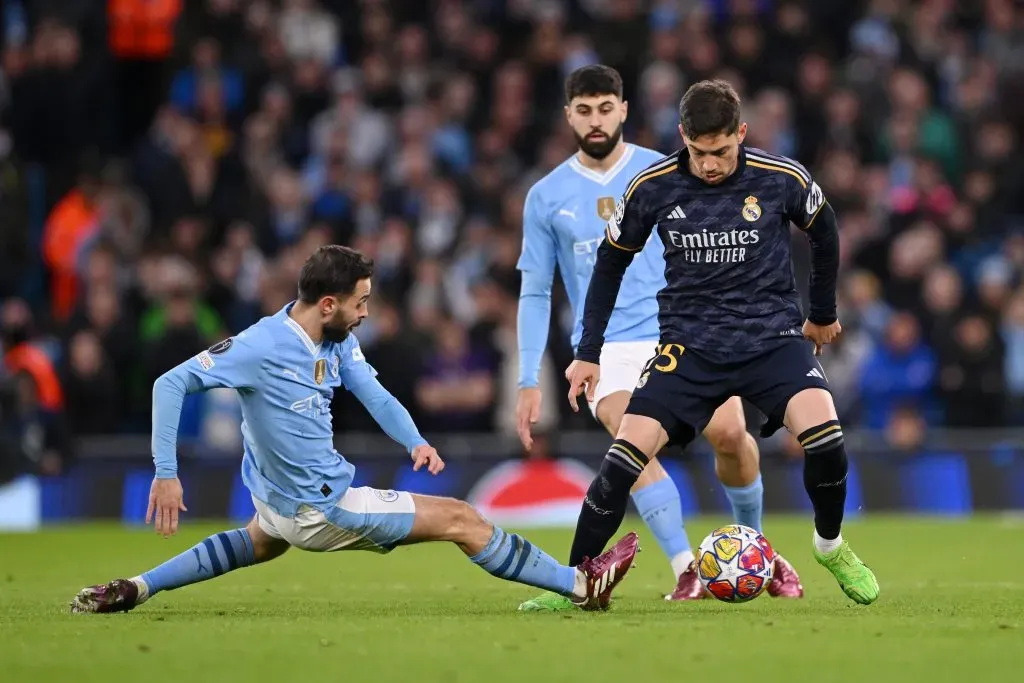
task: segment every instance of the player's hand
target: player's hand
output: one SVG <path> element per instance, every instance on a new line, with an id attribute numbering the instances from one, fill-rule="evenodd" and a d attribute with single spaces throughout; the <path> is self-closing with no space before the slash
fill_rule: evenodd
<path id="1" fill-rule="evenodd" d="M 589 402 L 593 402 L 596 389 L 600 375 L 600 368 L 598 364 L 578 360 L 574 360 L 566 370 L 565 375 L 570 384 L 568 396 L 569 402 L 574 412 L 579 412 L 577 399 L 580 394 L 585 392 L 586 397 Z"/>
<path id="2" fill-rule="evenodd" d="M 517 433 L 526 451 L 531 451 L 533 441 L 531 431 L 531 425 L 539 422 L 542 399 L 541 389 L 534 387 L 519 389 L 516 411 L 517 421 Z"/>
<path id="3" fill-rule="evenodd" d="M 842 332 L 842 327 L 838 321 L 826 326 L 818 325 L 808 320 L 804 323 L 802 330 L 804 337 L 812 341 L 815 345 L 814 356 L 820 356 L 822 352 L 822 347 L 826 344 L 832 343 Z"/>
<path id="4" fill-rule="evenodd" d="M 412 452 L 411 457 L 414 463 L 413 470 L 418 471 L 425 465 L 430 474 L 435 475 L 441 472 L 445 468 L 445 463 L 433 447 L 424 444 L 416 447 Z"/>
<path id="5" fill-rule="evenodd" d="M 183 488 L 177 477 L 168 479 L 154 478 L 152 484 L 145 521 L 149 525 L 155 516 L 155 532 L 167 538 L 175 534 L 178 530 L 179 518 L 179 511 L 188 511 L 183 502 Z"/>

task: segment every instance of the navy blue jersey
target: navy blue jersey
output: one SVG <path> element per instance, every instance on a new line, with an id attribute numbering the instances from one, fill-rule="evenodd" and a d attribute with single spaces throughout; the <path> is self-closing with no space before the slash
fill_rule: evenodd
<path id="1" fill-rule="evenodd" d="M 740 146 L 737 170 L 718 185 L 710 185 L 689 173 L 687 151 L 683 148 L 639 173 L 629 185 L 606 228 L 606 239 L 600 248 L 613 252 L 640 252 L 655 228 L 663 243 L 667 285 L 658 293 L 660 334 L 662 343 L 678 343 L 716 362 L 736 361 L 762 354 L 787 338 L 801 337 L 802 314 L 791 261 L 789 226 L 791 222 L 806 231 L 826 204 L 823 193 L 802 165 L 787 158 Z M 593 357 L 595 344 L 599 353 L 604 326 L 596 321 L 585 330 L 579 357 Z M 608 262 L 622 259 L 610 252 Z"/>

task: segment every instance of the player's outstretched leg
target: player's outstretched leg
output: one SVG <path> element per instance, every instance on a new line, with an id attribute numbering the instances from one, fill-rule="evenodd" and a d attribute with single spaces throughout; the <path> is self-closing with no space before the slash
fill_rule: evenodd
<path id="1" fill-rule="evenodd" d="M 693 563 L 694 556 L 683 524 L 680 495 L 676 486 L 656 458 L 649 462 L 632 490 L 632 501 L 662 550 L 668 558 L 678 581 Z M 574 609 L 575 605 L 567 598 L 556 593 L 548 592 L 519 604 L 519 611 L 562 611 Z M 703 591 L 694 571 L 690 572 L 696 582 L 696 589 Z"/>
<path id="2" fill-rule="evenodd" d="M 716 460 L 716 473 L 730 502 L 734 520 L 740 524 L 762 532 L 763 487 L 759 466 L 759 452 L 756 441 L 747 430 L 742 401 L 739 397 L 732 397 L 718 408 L 703 433 L 715 450 Z M 801 598 L 804 593 L 799 577 L 792 565 L 784 557 L 778 556 L 775 562 L 774 574 L 767 590 L 772 597 Z M 672 598 L 682 591 L 692 591 L 694 585 L 703 592 L 694 567 L 680 581 Z"/>
<path id="3" fill-rule="evenodd" d="M 188 550 L 139 576 L 129 579 L 117 579 L 108 583 L 86 587 L 77 594 L 70 604 L 71 611 L 78 613 L 105 613 L 130 611 L 157 593 L 204 581 L 234 570 L 272 559 L 282 554 L 289 547 L 286 542 L 270 536 L 261 529 L 255 518 L 246 527 L 214 534 Z"/>
<path id="4" fill-rule="evenodd" d="M 651 459 L 632 488 L 632 499 L 638 513 L 669 560 L 674 576 L 678 579 L 691 565 L 694 557 L 683 521 L 679 490 L 666 471 L 656 459 Z M 631 396 L 630 391 L 617 391 L 599 399 L 596 406 L 591 406 L 597 418 L 613 437 L 617 433 Z M 562 611 L 576 608 L 570 600 L 556 593 L 549 592 L 523 602 L 519 607 L 519 611 Z M 630 386 L 636 384 L 635 377 Z"/>
<path id="5" fill-rule="evenodd" d="M 574 566 L 565 566 L 518 534 L 509 533 L 489 523 L 468 503 L 453 499 L 414 495 L 415 515 L 412 530 L 401 544 L 435 541 L 450 541 L 459 546 L 472 562 L 496 577 L 544 589 L 569 597 L 575 605 L 585 609 L 603 609 L 608 607 L 612 591 L 623 579 L 631 567 L 638 548 L 636 533 L 627 534 L 607 552 L 581 562 Z"/>
<path id="6" fill-rule="evenodd" d="M 570 564 L 580 563 L 599 554 L 616 531 L 624 518 L 631 490 L 649 460 L 647 453 L 655 454 L 662 449 L 669 438 L 659 423 L 651 418 L 634 415 L 626 415 L 614 441 L 600 467 L 599 473 L 589 488 L 583 504 L 571 550 Z M 557 610 L 560 606 L 546 595 L 519 605 L 522 611 Z"/>
<path id="7" fill-rule="evenodd" d="M 790 400 L 786 410 L 785 424 L 797 438 L 805 452 L 804 483 L 814 509 L 814 556 L 818 562 L 832 573 L 847 596 L 861 604 L 870 604 L 878 598 L 879 587 L 876 577 L 852 550 L 841 534 L 845 503 L 848 466 L 842 431 L 830 394 L 822 388 L 810 388 L 802 391 Z"/>

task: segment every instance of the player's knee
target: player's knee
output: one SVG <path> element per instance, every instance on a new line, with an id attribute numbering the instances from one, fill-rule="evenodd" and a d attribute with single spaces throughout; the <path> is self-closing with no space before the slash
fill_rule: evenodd
<path id="1" fill-rule="evenodd" d="M 446 540 L 457 542 L 463 542 L 468 538 L 477 534 L 481 528 L 488 526 L 487 522 L 473 506 L 463 500 L 450 499 L 445 535 Z"/>
<path id="2" fill-rule="evenodd" d="M 704 434 L 719 457 L 734 459 L 740 458 L 749 447 L 750 438 L 743 423 L 735 420 L 727 420 L 717 424 L 710 425 Z"/>
<path id="3" fill-rule="evenodd" d="M 275 558 L 287 551 L 290 545 L 287 541 L 269 536 L 260 526 L 255 516 L 246 527 L 253 548 L 253 558 L 256 563 L 266 562 Z"/>
<path id="4" fill-rule="evenodd" d="M 624 413 L 629 402 L 630 396 L 629 392 L 616 392 L 602 398 L 597 404 L 596 409 L 596 417 L 611 435 L 617 435 L 622 424 Z"/>
<path id="5" fill-rule="evenodd" d="M 645 463 L 650 457 L 655 457 L 668 442 L 668 436 L 665 429 L 659 421 L 646 415 L 631 414 L 627 413 L 622 418 L 621 424 L 615 435 L 616 441 L 621 441 L 629 443 L 632 449 L 644 456 Z"/>

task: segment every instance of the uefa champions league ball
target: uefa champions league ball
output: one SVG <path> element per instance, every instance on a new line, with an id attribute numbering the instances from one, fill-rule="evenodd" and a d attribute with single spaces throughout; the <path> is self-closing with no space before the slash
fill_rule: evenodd
<path id="1" fill-rule="evenodd" d="M 708 535 L 700 545 L 696 557 L 698 578 L 705 589 L 718 600 L 726 602 L 745 602 L 755 599 L 764 591 L 772 579 L 776 553 L 763 535 L 751 528 L 739 525 L 730 525 L 715 530 Z"/>

